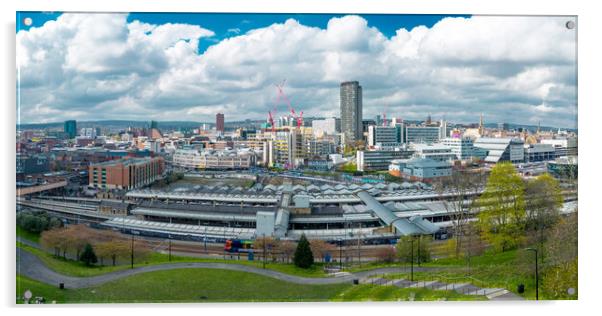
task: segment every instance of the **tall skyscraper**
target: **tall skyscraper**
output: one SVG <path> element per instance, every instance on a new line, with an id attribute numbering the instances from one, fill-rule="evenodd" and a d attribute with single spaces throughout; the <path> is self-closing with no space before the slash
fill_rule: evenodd
<path id="1" fill-rule="evenodd" d="M 222 113 L 217 113 L 216 116 L 216 131 L 222 132 L 223 134 L 224 130 L 224 114 Z"/>
<path id="2" fill-rule="evenodd" d="M 68 134 L 69 139 L 72 139 L 76 137 L 77 133 L 77 125 L 75 120 L 69 120 L 64 122 L 64 132 Z"/>
<path id="3" fill-rule="evenodd" d="M 362 88 L 357 81 L 341 82 L 340 91 L 341 123 L 341 130 L 345 135 L 345 142 L 349 144 L 362 139 Z"/>

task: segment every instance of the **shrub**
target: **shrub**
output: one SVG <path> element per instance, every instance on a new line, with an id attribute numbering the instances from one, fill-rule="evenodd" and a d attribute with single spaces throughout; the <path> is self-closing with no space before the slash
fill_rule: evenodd
<path id="1" fill-rule="evenodd" d="M 87 266 L 91 266 L 91 265 L 96 263 L 97 261 L 97 257 L 91 245 L 88 242 L 85 247 L 79 259 Z"/>
<path id="2" fill-rule="evenodd" d="M 302 235 L 297 246 L 294 256 L 293 260 L 295 265 L 301 268 L 309 268 L 314 263 L 314 259 L 310 245 L 305 235 Z"/>

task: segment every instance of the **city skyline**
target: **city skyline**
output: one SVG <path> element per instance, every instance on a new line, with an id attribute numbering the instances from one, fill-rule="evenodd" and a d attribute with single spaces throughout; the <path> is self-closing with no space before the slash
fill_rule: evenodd
<path id="1" fill-rule="evenodd" d="M 413 23 L 400 26 L 392 36 L 391 30 L 380 31 L 392 20 L 373 22 L 374 17 L 365 15 L 334 15 L 325 21 L 315 22 L 301 14 L 287 19 L 270 24 L 269 17 L 259 27 L 233 28 L 230 36 L 215 31 L 209 14 L 196 14 L 199 24 L 176 24 L 156 20 L 144 21 L 145 14 L 54 14 L 43 25 L 19 30 L 17 34 L 17 62 L 20 93 L 18 99 L 18 123 L 40 123 L 73 119 L 77 120 L 150 119 L 198 121 L 211 121 L 217 112 L 226 114 L 230 120 L 264 120 L 275 105 L 277 93 L 274 83 L 287 79 L 285 90 L 297 111 L 303 111 L 306 117 L 339 117 L 339 83 L 355 80 L 363 87 L 364 118 L 371 118 L 386 111 L 388 116 L 421 121 L 427 114 L 462 124 L 475 122 L 475 113 L 485 113 L 488 122 L 507 122 L 534 126 L 540 122 L 561 128 L 576 128 L 576 31 L 564 27 L 569 17 L 442 17 L 424 16 L 425 26 L 419 26 L 421 16 L 411 16 Z M 288 113 L 285 104 L 277 106 L 277 116 Z M 95 45 L 96 40 L 106 42 L 101 48 Z M 105 31 L 99 33 L 96 25 L 101 25 Z M 410 16 L 392 15 L 402 20 Z"/>

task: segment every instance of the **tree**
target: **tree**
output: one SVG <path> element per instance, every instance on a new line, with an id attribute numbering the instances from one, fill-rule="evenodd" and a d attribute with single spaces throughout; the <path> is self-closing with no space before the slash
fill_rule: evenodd
<path id="1" fill-rule="evenodd" d="M 42 232 L 40 240 L 42 246 L 47 249 L 53 249 L 55 256 L 60 257 L 62 252 L 63 259 L 64 257 L 65 259 L 67 250 L 69 245 L 67 237 L 64 233 L 64 228 L 59 228 L 46 231 Z"/>
<path id="2" fill-rule="evenodd" d="M 402 236 L 398 241 L 396 247 L 396 252 L 400 262 L 408 263 L 412 262 L 412 257 L 415 262 L 426 262 L 430 261 L 431 250 L 430 249 L 430 244 L 431 236 Z"/>
<path id="3" fill-rule="evenodd" d="M 88 243 L 89 244 L 86 244 L 82 253 L 80 257 L 78 258 L 87 266 L 91 266 L 91 265 L 96 263 L 97 261 L 97 257 L 95 253 L 94 252 L 92 245 Z"/>
<path id="4" fill-rule="evenodd" d="M 98 256 L 102 265 L 104 264 L 103 259 L 106 258 L 110 258 L 114 267 L 115 267 L 117 259 L 125 259 L 130 255 L 131 247 L 130 243 L 125 240 L 117 239 L 118 238 L 110 240 L 98 242 L 95 246 L 97 256 Z"/>
<path id="5" fill-rule="evenodd" d="M 376 256 L 378 260 L 378 261 L 386 263 L 391 263 L 395 261 L 396 253 L 396 247 L 387 246 L 385 247 L 377 249 Z"/>
<path id="6" fill-rule="evenodd" d="M 332 254 L 333 252 L 336 248 L 335 246 L 323 240 L 319 239 L 312 239 L 310 242 L 311 249 L 313 254 L 314 258 L 320 258 L 323 263 L 327 254 Z"/>
<path id="7" fill-rule="evenodd" d="M 548 255 L 544 270 L 543 281 L 543 290 L 547 298 L 554 299 L 577 299 L 578 273 L 578 215 L 576 210 L 575 212 L 562 219 L 551 229 L 551 233 L 545 244 Z M 574 289 L 574 294 L 569 293 L 570 288 Z"/>
<path id="8" fill-rule="evenodd" d="M 544 248 L 545 236 L 544 232 L 555 224 L 559 220 L 561 207 L 563 203 L 563 199 L 559 182 L 548 173 L 544 173 L 533 180 L 528 181 L 525 188 L 526 204 L 527 227 L 535 231 L 536 238 L 539 245 L 540 253 L 543 261 L 544 255 Z"/>
<path id="9" fill-rule="evenodd" d="M 357 164 L 353 162 L 349 162 L 341 166 L 339 170 L 346 173 L 355 173 L 357 170 Z"/>
<path id="10" fill-rule="evenodd" d="M 96 235 L 94 230 L 85 225 L 81 224 L 79 225 L 73 225 L 66 227 L 63 231 L 68 244 L 68 250 L 75 252 L 76 258 L 80 258 L 80 253 L 83 251 L 87 244 L 94 240 L 93 236 Z"/>
<path id="11" fill-rule="evenodd" d="M 435 184 L 435 188 L 441 200 L 442 205 L 449 217 L 453 226 L 454 238 L 448 242 L 452 247 L 453 253 L 456 258 L 460 257 L 463 246 L 463 237 L 468 233 L 466 226 L 473 210 L 476 205 L 477 194 L 484 184 L 485 180 L 482 172 L 477 172 L 457 171 L 452 173 L 451 177 L 445 178 Z"/>
<path id="12" fill-rule="evenodd" d="M 525 207 L 524 192 L 525 184 L 516 171 L 512 164 L 508 162 L 503 162 L 497 164 L 493 167 L 484 191 L 477 204 L 482 208 L 479 214 L 479 224 L 483 237 L 499 251 L 505 251 L 516 247 L 522 243 L 524 236 L 525 218 L 526 214 Z"/>
<path id="13" fill-rule="evenodd" d="M 62 226 L 62 222 L 58 219 L 54 217 L 50 217 L 46 212 L 33 212 L 25 211 L 17 213 L 17 224 L 22 228 L 30 232 L 36 233 L 40 233 L 47 230 L 58 227 Z"/>
<path id="14" fill-rule="evenodd" d="M 297 246 L 294 242 L 286 240 L 282 240 L 277 246 L 277 252 L 282 256 L 282 260 L 287 263 L 291 260 L 290 259 L 294 254 L 297 247 Z"/>
<path id="15" fill-rule="evenodd" d="M 263 237 L 257 237 L 254 244 L 254 251 L 262 256 L 264 255 L 264 250 L 265 248 L 265 253 L 266 259 L 269 257 L 273 256 L 276 246 L 275 248 L 275 243 L 276 243 L 275 239 L 270 236 L 267 236 Z"/>
<path id="16" fill-rule="evenodd" d="M 307 239 L 303 233 L 300 239 L 297 246 L 294 256 L 293 261 L 296 266 L 302 268 L 309 268 L 314 263 L 314 259 L 310 245 Z"/>

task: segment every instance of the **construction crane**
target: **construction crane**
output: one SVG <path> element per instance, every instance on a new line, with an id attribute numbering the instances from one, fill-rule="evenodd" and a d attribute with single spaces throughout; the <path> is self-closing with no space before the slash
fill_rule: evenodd
<path id="1" fill-rule="evenodd" d="M 383 113 L 383 126 L 387 126 L 387 118 L 386 114 L 387 110 L 387 105 L 385 105 Z"/>
<path id="2" fill-rule="evenodd" d="M 297 118 L 297 127 L 301 127 L 303 123 L 303 112 L 302 110 Z"/>
<path id="3" fill-rule="evenodd" d="M 284 86 L 286 82 L 286 78 L 279 84 L 274 85 L 277 87 L 278 91 L 278 95 L 276 103 L 280 102 L 281 98 L 285 101 L 292 116 L 297 122 L 297 127 L 301 127 L 302 121 L 302 113 L 301 111 L 301 116 L 297 116 L 296 112 L 292 106 L 290 101 L 286 94 L 284 92 Z"/>
<path id="4" fill-rule="evenodd" d="M 270 111 L 268 112 L 269 120 L 270 125 L 271 123 L 272 132 L 275 132 L 275 127 L 272 111 Z M 273 109 L 275 115 L 275 108 L 274 110 Z"/>

